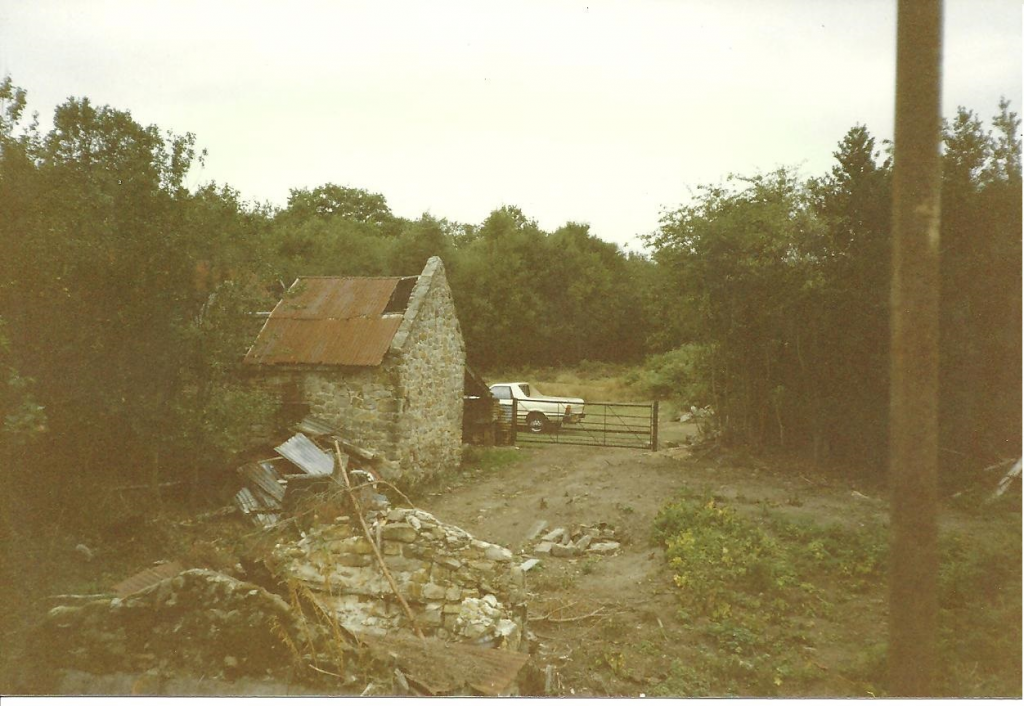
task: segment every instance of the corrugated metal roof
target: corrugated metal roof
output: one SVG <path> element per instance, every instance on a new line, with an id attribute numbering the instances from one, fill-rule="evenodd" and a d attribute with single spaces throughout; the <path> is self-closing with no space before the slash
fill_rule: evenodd
<path id="1" fill-rule="evenodd" d="M 364 277 L 301 277 L 296 280 L 272 313 L 272 317 L 300 319 L 347 319 L 381 316 L 401 278 L 395 277 L 380 278 Z"/>
<path id="2" fill-rule="evenodd" d="M 328 476 L 332 474 L 334 469 L 334 460 L 332 456 L 323 451 L 302 433 L 298 433 L 287 441 L 274 449 L 309 475 L 318 476 Z"/>
<path id="3" fill-rule="evenodd" d="M 380 364 L 402 321 L 402 314 L 383 315 L 402 278 L 360 278 L 302 277 L 295 282 L 271 314 L 245 359 L 248 364 L 273 365 L 320 365 L 375 366 Z"/>

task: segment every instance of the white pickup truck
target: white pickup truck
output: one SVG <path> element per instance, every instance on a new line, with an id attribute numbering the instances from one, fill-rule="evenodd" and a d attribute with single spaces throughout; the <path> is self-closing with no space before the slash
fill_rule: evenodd
<path id="1" fill-rule="evenodd" d="M 498 399 L 506 415 L 511 415 L 513 399 L 517 401 L 517 416 L 520 421 L 524 420 L 527 427 L 531 432 L 538 433 L 567 424 L 579 423 L 585 415 L 584 400 L 580 398 L 545 397 L 535 388 L 531 389 L 530 384 L 522 382 L 492 384 L 489 389 L 494 397 Z"/>

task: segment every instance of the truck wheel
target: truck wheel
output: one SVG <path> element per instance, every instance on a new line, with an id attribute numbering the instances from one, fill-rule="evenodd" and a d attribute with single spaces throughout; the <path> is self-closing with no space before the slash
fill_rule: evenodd
<path id="1" fill-rule="evenodd" d="M 542 413 L 536 412 L 532 412 L 527 415 L 526 422 L 529 431 L 533 433 L 541 433 L 547 428 L 547 419 Z"/>

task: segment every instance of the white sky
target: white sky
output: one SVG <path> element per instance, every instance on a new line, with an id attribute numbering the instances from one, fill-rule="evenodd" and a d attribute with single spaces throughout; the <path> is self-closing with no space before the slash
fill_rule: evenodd
<path id="1" fill-rule="evenodd" d="M 384 193 L 395 214 L 416 219 L 422 212 L 476 224 L 501 204 L 516 204 L 549 231 L 570 220 L 590 223 L 596 236 L 636 248 L 636 235 L 656 229 L 661 209 L 681 204 L 695 185 L 792 164 L 808 176 L 826 172 L 839 139 L 856 123 L 864 123 L 878 140 L 892 136 L 895 62 L 895 0 L 790 0 L 566 2 L 445 2 L 440 0 L 345 2 L 0 0 L 0 72 L 28 91 L 29 105 L 47 126 L 54 107 L 71 95 L 129 110 L 138 121 L 178 132 L 192 131 L 210 156 L 194 182 L 227 182 L 249 199 L 285 205 L 289 189 L 332 182 Z M 1002 94 L 1021 112 L 1021 4 L 1011 0 L 946 0 L 943 104 L 948 117 L 962 104 L 989 118 Z"/>

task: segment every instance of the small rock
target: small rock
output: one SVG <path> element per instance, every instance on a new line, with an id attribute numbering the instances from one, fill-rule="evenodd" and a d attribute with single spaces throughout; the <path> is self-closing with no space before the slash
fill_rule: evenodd
<path id="1" fill-rule="evenodd" d="M 528 571 L 536 566 L 540 563 L 540 559 L 532 558 L 522 563 L 519 567 L 523 572 Z"/>
<path id="2" fill-rule="evenodd" d="M 85 545 L 80 543 L 75 548 L 75 552 L 81 556 L 85 561 L 92 561 L 94 555 L 92 550 Z"/>
<path id="3" fill-rule="evenodd" d="M 415 542 L 418 532 L 412 525 L 402 522 L 397 523 L 390 523 L 382 527 L 382 538 L 407 543 Z"/>
<path id="4" fill-rule="evenodd" d="M 550 541 L 545 541 L 537 545 L 534 549 L 534 553 L 543 554 L 550 554 L 553 547 L 554 543 Z"/>
<path id="5" fill-rule="evenodd" d="M 506 548 L 495 545 L 489 545 L 485 551 L 484 555 L 486 559 L 499 562 L 510 562 L 512 559 L 512 552 Z"/>
<path id="6" fill-rule="evenodd" d="M 226 668 L 234 668 L 238 666 L 238 660 L 234 656 L 228 655 L 223 658 L 223 663 Z"/>
<path id="7" fill-rule="evenodd" d="M 532 526 L 526 536 L 526 541 L 532 541 L 547 527 L 548 523 L 546 520 L 537 520 Z"/>
<path id="8" fill-rule="evenodd" d="M 550 552 L 552 556 L 559 557 L 569 557 L 578 555 L 582 551 L 574 545 L 554 544 L 551 548 Z"/>
<path id="9" fill-rule="evenodd" d="M 562 535 L 567 531 L 563 528 L 557 528 L 552 530 L 546 534 L 542 537 L 543 541 L 548 542 L 560 542 Z"/>
<path id="10" fill-rule="evenodd" d="M 589 534 L 583 534 L 575 543 L 575 545 L 578 549 L 583 550 L 587 549 L 593 540 L 592 536 Z"/>

